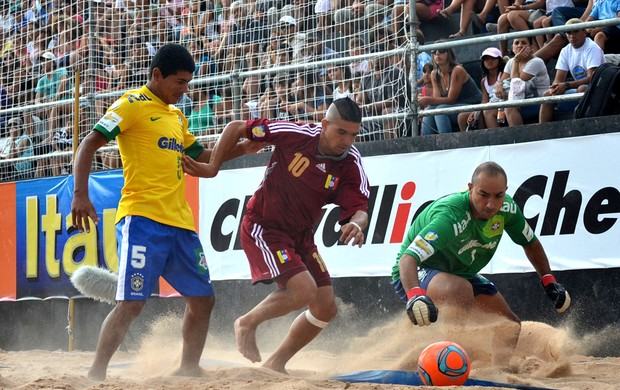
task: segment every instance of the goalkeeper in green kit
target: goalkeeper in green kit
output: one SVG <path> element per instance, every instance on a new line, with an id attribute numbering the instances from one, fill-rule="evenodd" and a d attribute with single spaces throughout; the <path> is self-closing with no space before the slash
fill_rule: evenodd
<path id="1" fill-rule="evenodd" d="M 493 162 L 485 162 L 476 168 L 466 191 L 445 196 L 433 202 L 416 217 L 405 238 L 392 271 L 393 285 L 399 297 L 405 302 L 408 316 L 415 325 L 425 326 L 437 321 L 439 313 L 438 307 L 444 309 L 460 323 L 464 323 L 462 316 L 477 313 L 496 314 L 515 323 L 514 332 L 504 332 L 502 342 L 511 351 L 516 346 L 520 330 L 520 320 L 512 311 L 495 285 L 478 272 L 490 262 L 505 230 L 514 243 L 522 246 L 527 257 L 540 277 L 544 291 L 561 314 L 570 306 L 570 298 L 564 287 L 553 276 L 544 250 L 514 200 L 507 193 L 507 176 L 502 167 Z"/>

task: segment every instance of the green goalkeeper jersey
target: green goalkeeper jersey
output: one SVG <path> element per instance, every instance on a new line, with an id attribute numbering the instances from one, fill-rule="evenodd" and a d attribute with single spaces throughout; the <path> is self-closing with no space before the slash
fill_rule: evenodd
<path id="1" fill-rule="evenodd" d="M 398 262 L 403 254 L 414 256 L 420 268 L 432 268 L 468 279 L 472 278 L 489 263 L 497 248 L 505 230 L 515 243 L 525 247 L 536 240 L 535 234 L 526 221 L 519 207 L 510 196 L 506 195 L 503 205 L 499 212 L 488 220 L 482 221 L 473 218 L 469 198 L 469 190 L 443 197 L 433 202 L 420 213 L 409 229 L 397 257 L 396 263 L 392 270 L 392 279 L 396 280 L 400 279 Z"/>

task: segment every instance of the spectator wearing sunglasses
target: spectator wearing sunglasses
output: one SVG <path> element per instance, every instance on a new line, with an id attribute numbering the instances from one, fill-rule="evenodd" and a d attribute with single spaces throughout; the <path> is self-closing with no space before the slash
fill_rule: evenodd
<path id="1" fill-rule="evenodd" d="M 434 69 L 431 74 L 431 79 L 433 92 L 432 96 L 426 96 L 420 97 L 418 101 L 421 106 L 428 106 L 427 109 L 441 108 L 445 108 L 469 104 L 476 104 L 480 102 L 482 98 L 481 91 L 468 73 L 456 60 L 454 52 L 450 49 L 439 49 L 431 52 Z M 422 135 L 427 135 L 441 133 L 449 133 L 454 131 L 458 131 L 458 113 L 452 114 L 442 114 L 424 117 L 422 123 Z"/>

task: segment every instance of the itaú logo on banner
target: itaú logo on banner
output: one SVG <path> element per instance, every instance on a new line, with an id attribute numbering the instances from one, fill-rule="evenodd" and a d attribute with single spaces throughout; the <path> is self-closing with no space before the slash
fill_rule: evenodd
<path id="1" fill-rule="evenodd" d="M 369 201 L 369 228 L 366 232 L 366 244 L 380 244 L 391 243 L 400 244 L 414 217 L 428 205 L 431 201 L 424 202 L 414 213 L 412 203 L 417 185 L 413 182 L 407 182 L 401 185 L 393 184 L 371 187 Z M 251 196 L 246 196 L 244 200 L 233 198 L 224 201 L 217 210 L 211 222 L 210 233 L 211 246 L 218 252 L 223 252 L 230 249 L 241 250 L 239 231 L 243 213 L 245 213 L 245 207 Z M 325 206 L 321 217 L 314 227 L 317 244 L 321 244 L 326 247 L 331 247 L 339 244 L 340 226 L 338 222 L 340 211 L 338 207 Z M 229 221 L 230 218 L 234 218 L 237 224 L 234 233 L 224 228 L 225 219 Z"/>

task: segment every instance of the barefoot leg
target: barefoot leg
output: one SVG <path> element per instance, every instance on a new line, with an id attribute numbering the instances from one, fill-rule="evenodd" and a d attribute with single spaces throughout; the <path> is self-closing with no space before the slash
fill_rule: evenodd
<path id="1" fill-rule="evenodd" d="M 248 325 L 248 322 L 245 315 L 237 319 L 234 324 L 234 328 L 237 348 L 243 356 L 252 362 L 259 362 L 262 360 L 260 354 L 256 341 L 256 327 Z"/>

